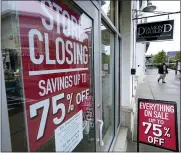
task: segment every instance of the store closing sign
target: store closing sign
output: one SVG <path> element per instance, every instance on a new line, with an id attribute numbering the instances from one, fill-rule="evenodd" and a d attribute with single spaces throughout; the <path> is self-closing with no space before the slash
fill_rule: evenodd
<path id="1" fill-rule="evenodd" d="M 175 102 L 170 102 L 154 100 L 146 99 L 138 99 L 138 123 L 137 128 L 138 140 L 138 152 L 139 150 L 139 143 L 143 143 L 154 146 L 166 149 L 173 151 L 178 151 L 178 141 L 177 120 L 177 106 Z"/>
<path id="2" fill-rule="evenodd" d="M 86 33 L 80 24 L 81 20 L 81 16 L 66 5 L 60 2 L 42 1 L 29 1 L 28 3 L 26 2 L 19 2 L 19 17 L 20 35 L 22 55 L 24 90 L 26 114 L 29 144 L 30 151 L 35 151 L 48 141 L 54 134 L 55 130 L 65 122 L 70 123 L 74 121 L 75 115 L 77 120 L 83 119 L 80 105 L 90 94 L 90 60 L 89 43 L 91 36 Z M 70 129 L 75 130 L 74 127 L 64 126 L 64 130 L 70 131 Z M 23 12 L 21 12 L 27 4 L 29 7 Z M 82 122 L 81 121 L 77 127 L 83 127 Z M 82 134 L 80 134 L 79 142 L 82 138 Z M 33 102 L 29 103 L 29 99 L 33 100 Z M 79 133 L 84 131 L 79 129 Z M 75 148 L 75 145 L 70 148 Z"/>

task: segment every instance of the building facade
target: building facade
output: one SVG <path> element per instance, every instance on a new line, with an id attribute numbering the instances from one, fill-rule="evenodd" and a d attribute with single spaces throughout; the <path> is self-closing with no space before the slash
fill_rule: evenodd
<path id="1" fill-rule="evenodd" d="M 130 134 L 134 132 L 134 111 L 135 103 L 134 99 L 136 87 L 144 78 L 145 67 L 144 66 L 144 55 L 146 51 L 146 44 L 136 43 L 135 36 L 136 26 L 140 21 L 131 20 L 135 17 L 133 9 L 141 9 L 142 5 L 146 5 L 146 3 L 141 1 L 114 0 L 106 1 L 78 1 L 55 0 L 51 1 L 2 1 L 1 24 L 2 29 L 1 38 L 1 68 L 2 104 L 2 151 L 75 151 L 79 152 L 98 151 L 109 151 L 113 150 L 119 132 L 121 127 L 127 127 Z M 131 75 L 131 68 L 136 69 L 136 75 Z"/>

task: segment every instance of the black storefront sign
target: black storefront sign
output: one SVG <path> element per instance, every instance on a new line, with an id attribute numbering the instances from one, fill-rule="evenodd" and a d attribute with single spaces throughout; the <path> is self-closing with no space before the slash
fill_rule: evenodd
<path id="1" fill-rule="evenodd" d="M 148 42 L 164 40 L 172 40 L 173 38 L 174 22 L 174 20 L 169 20 L 165 21 L 153 22 L 150 23 L 138 24 L 137 27 L 136 42 L 146 42 L 144 41 Z"/>

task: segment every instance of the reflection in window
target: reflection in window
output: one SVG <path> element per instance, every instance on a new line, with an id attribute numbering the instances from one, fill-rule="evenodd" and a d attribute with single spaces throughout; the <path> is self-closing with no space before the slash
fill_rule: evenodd
<path id="1" fill-rule="evenodd" d="M 102 0 L 101 3 L 101 7 L 104 12 L 113 23 L 114 23 L 115 17 L 115 5 L 114 0 Z"/>
<path id="2" fill-rule="evenodd" d="M 113 93 L 114 89 L 113 80 L 114 73 L 113 62 L 112 58 L 114 53 L 114 36 L 110 30 L 106 26 L 102 25 L 101 27 L 102 43 L 102 105 L 103 109 L 102 112 L 102 116 L 104 124 L 103 129 L 103 135 L 106 140 L 107 135 L 112 136 L 113 136 L 114 128 L 113 130 L 114 125 L 113 118 L 113 95 L 114 95 Z"/>
<path id="3" fill-rule="evenodd" d="M 12 2 L 3 1 L 2 3 L 1 22 L 2 28 L 1 41 L 2 45 L 1 47 L 3 63 L 5 81 L 6 91 L 7 103 L 9 118 L 10 130 L 12 146 L 12 150 L 15 151 L 27 151 L 27 145 L 25 127 L 24 117 L 23 100 L 23 94 L 21 78 L 21 60 L 20 62 L 21 57 L 19 45 L 18 28 L 18 23 L 17 12 L 11 10 L 15 9 L 15 4 L 12 0 Z"/>

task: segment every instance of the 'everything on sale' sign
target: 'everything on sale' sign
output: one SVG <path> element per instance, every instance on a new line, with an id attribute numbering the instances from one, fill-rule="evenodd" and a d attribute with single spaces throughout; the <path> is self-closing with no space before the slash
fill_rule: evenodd
<path id="1" fill-rule="evenodd" d="M 174 151 L 178 151 L 177 124 L 177 110 L 176 106 L 177 106 L 175 102 L 170 102 L 154 100 L 144 99 L 138 99 L 138 125 L 137 129 L 138 135 L 138 143 L 143 143 L 162 148 Z"/>
<path id="2" fill-rule="evenodd" d="M 90 89 L 90 53 L 89 48 L 91 48 L 91 27 L 90 23 L 85 23 L 89 26 L 89 30 L 85 30 L 86 28 L 82 26 L 81 16 L 80 11 L 75 12 L 71 8 L 59 1 L 18 1 L 20 35 L 22 56 L 22 68 L 26 114 L 29 144 L 30 151 L 35 151 L 47 142 L 54 134 L 55 129 L 64 123 L 81 110 L 81 103 L 87 99 L 91 92 Z M 70 129 L 74 130 L 72 126 Z"/>

